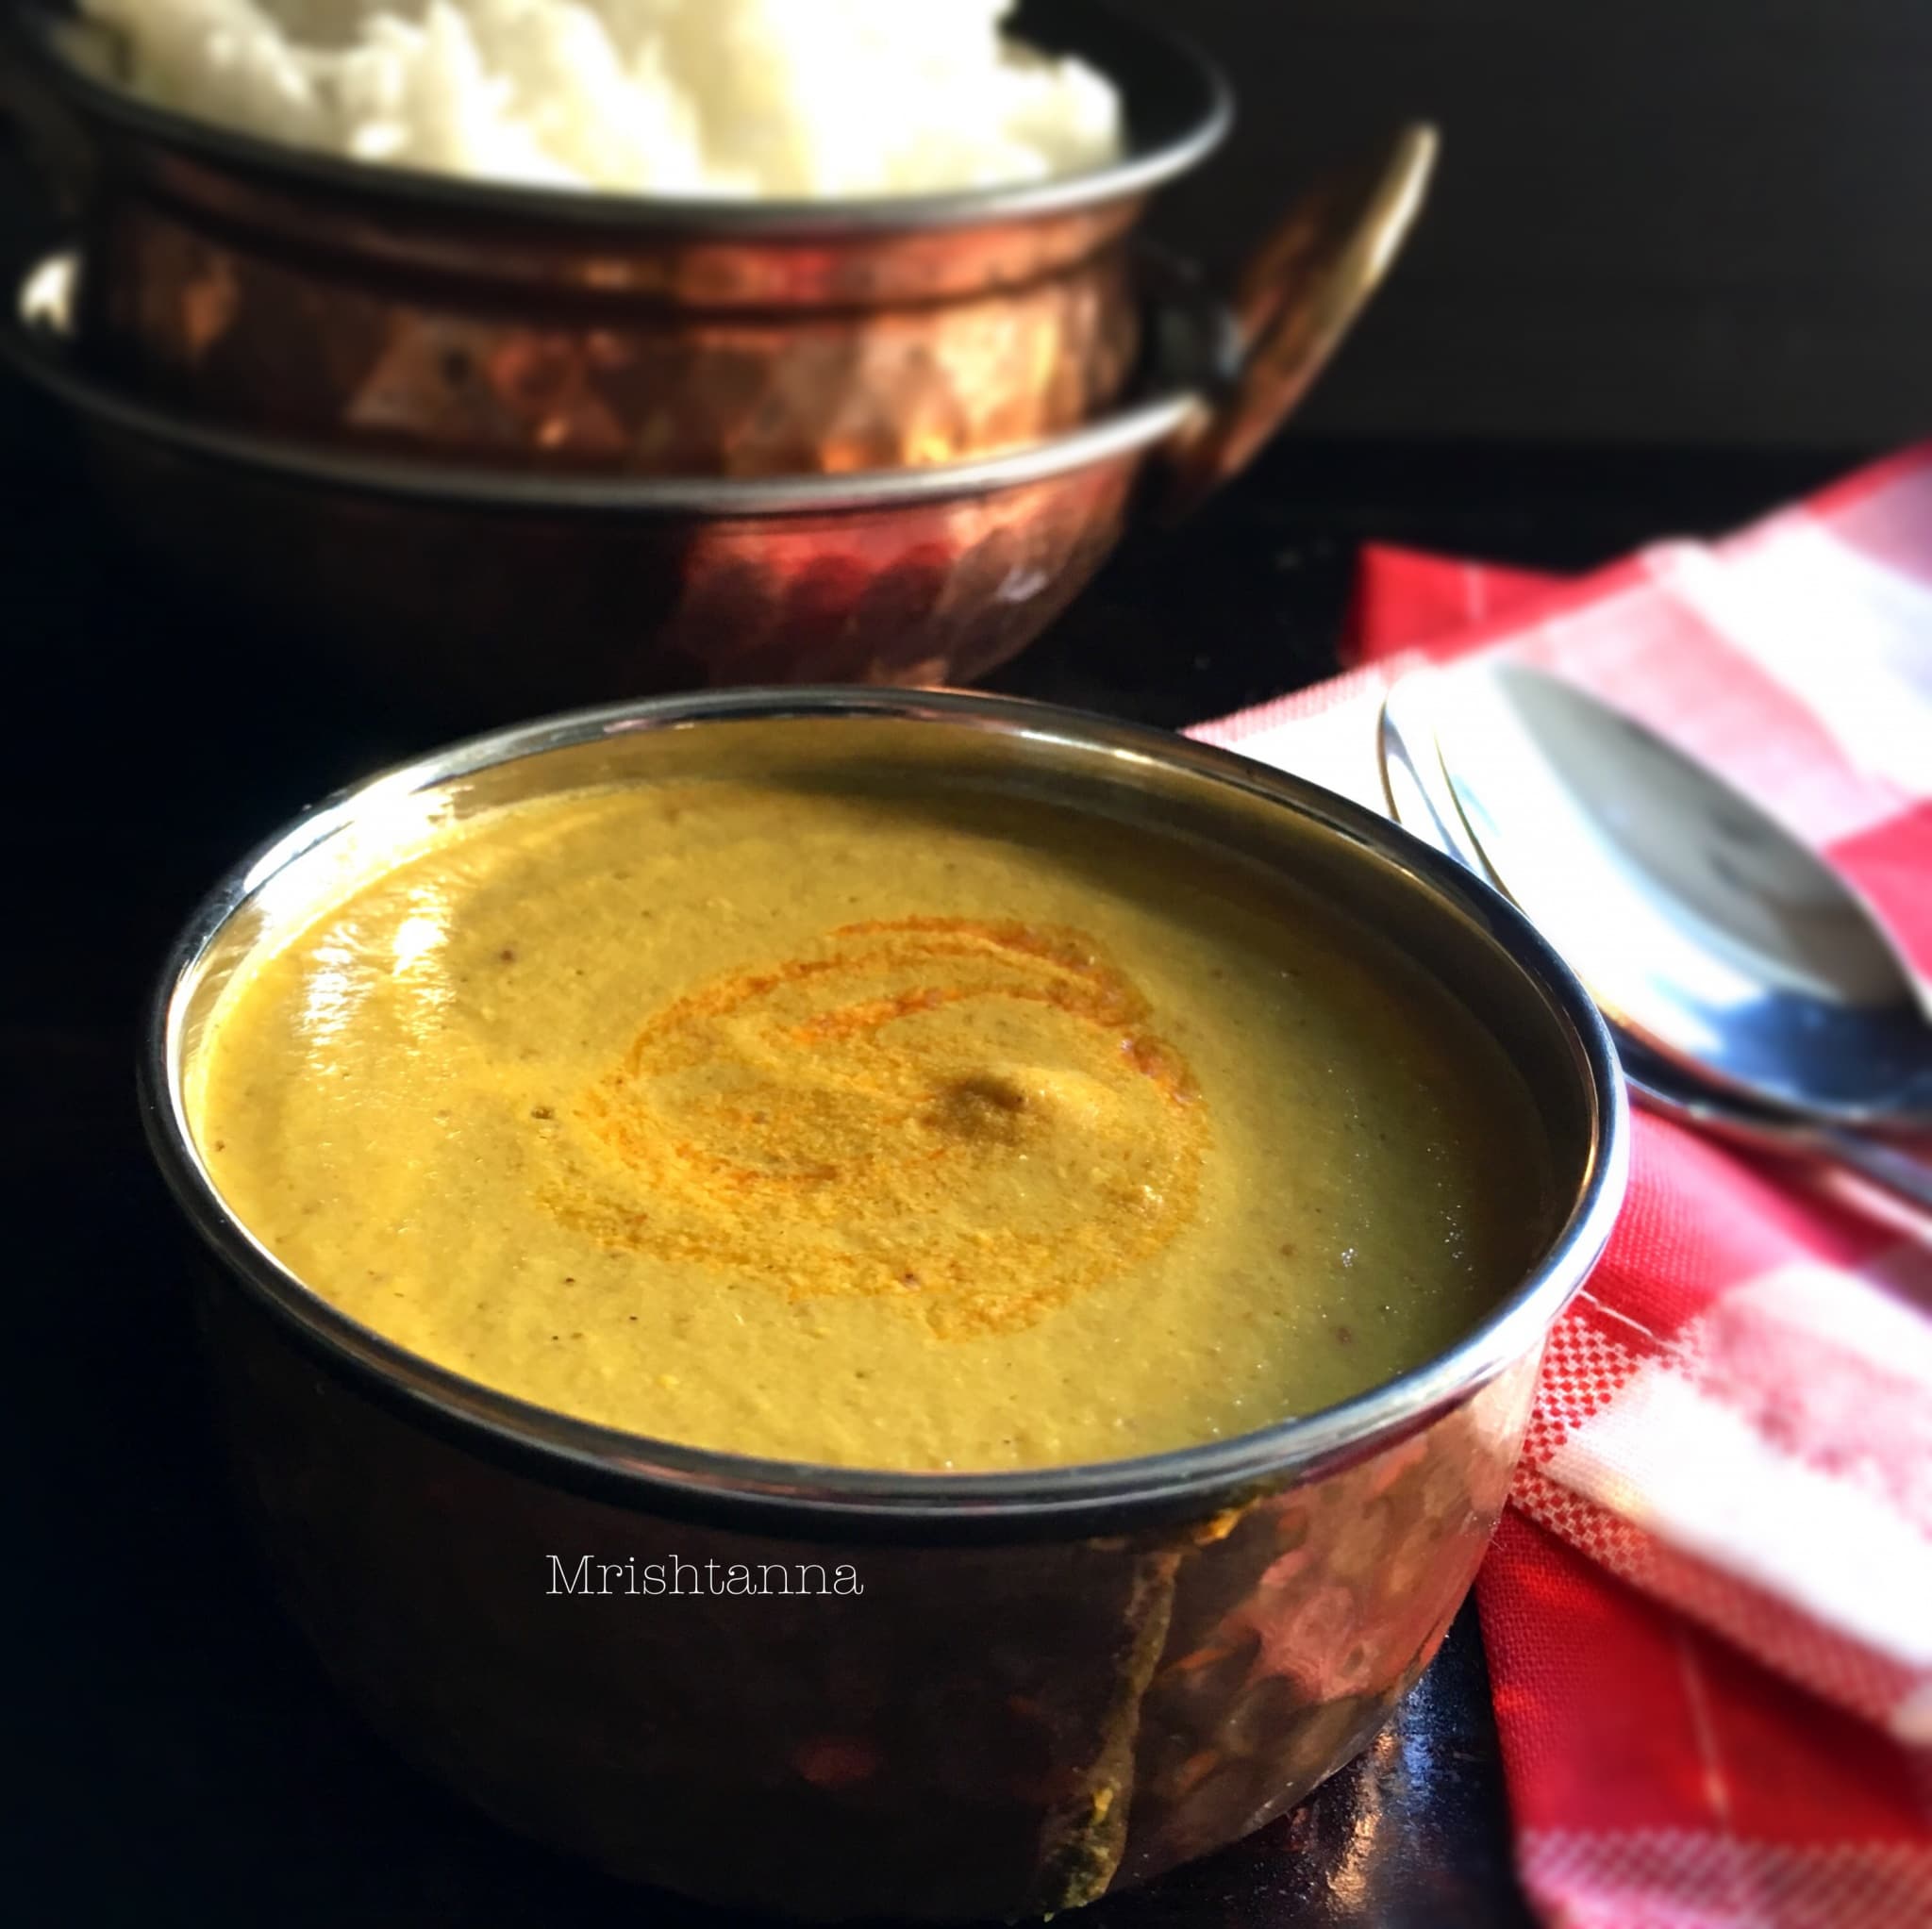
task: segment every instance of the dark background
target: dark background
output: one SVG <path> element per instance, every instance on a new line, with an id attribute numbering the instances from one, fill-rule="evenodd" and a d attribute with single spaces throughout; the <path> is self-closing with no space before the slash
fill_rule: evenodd
<path id="1" fill-rule="evenodd" d="M 1166 198 L 1158 224 L 1177 245 L 1230 264 L 1311 173 L 1406 117 L 1435 120 L 1445 142 L 1436 192 L 1407 258 L 1303 422 L 1310 433 L 1848 448 L 1903 441 L 1932 431 L 1932 11 L 1924 0 L 1120 0 L 1198 39 L 1230 72 L 1241 98 L 1240 125 L 1229 149 Z"/>

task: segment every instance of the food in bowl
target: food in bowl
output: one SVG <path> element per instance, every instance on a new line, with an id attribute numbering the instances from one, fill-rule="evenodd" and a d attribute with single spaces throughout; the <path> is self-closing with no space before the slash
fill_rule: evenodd
<path id="1" fill-rule="evenodd" d="M 683 196 L 833 198 L 956 191 L 1026 182 L 1101 166 L 1122 148 L 1122 107 L 1113 84 L 1080 60 L 1051 58 L 1002 33 L 1012 0 L 82 0 L 86 14 L 125 38 L 133 85 L 158 104 L 247 132 L 370 162 L 529 185 Z"/>
<path id="2" fill-rule="evenodd" d="M 1372 813 L 1215 750 L 1066 711 L 963 694 L 823 689 L 701 694 L 550 720 L 437 753 L 309 812 L 225 874 L 184 930 L 158 985 L 142 1056 L 144 1114 L 160 1170 L 215 1263 L 195 1272 L 196 1306 L 247 1505 L 284 1598 L 330 1672 L 379 1730 L 503 1822 L 622 1874 L 717 1904 L 814 1920 L 982 1921 L 1051 1914 L 1140 1884 L 1260 1827 L 1355 1754 L 1427 1666 L 1468 1588 L 1511 1480 L 1545 1335 L 1601 1252 L 1624 1186 L 1626 1125 L 1612 1044 L 1585 990 L 1506 901 Z M 957 836 L 989 822 L 1006 849 L 997 918 L 1022 917 L 1055 880 L 1150 1007 L 1143 1027 L 1186 1058 L 1209 1114 L 1203 1183 L 1243 1129 L 1196 1034 L 1240 1014 L 1241 989 L 1198 973 L 1174 929 L 1205 915 L 1209 937 L 1264 919 L 1259 941 L 1293 964 L 1296 924 L 1347 947 L 1354 980 L 1398 988 L 1420 967 L 1460 1019 L 1430 1047 L 1483 1067 L 1503 1055 L 1530 1107 L 1532 1153 L 1504 1136 L 1488 1144 L 1478 1184 L 1521 1231 L 1521 1254 L 1475 1325 L 1417 1371 L 1330 1410 L 1152 1459 L 973 1474 L 772 1464 L 604 1430 L 438 1369 L 363 1326 L 272 1262 L 218 1191 L 206 1139 L 210 1052 L 278 970 L 374 890 L 438 851 L 479 914 L 493 896 L 455 862 L 473 826 L 480 858 L 523 806 L 610 794 L 684 786 L 693 802 L 777 786 L 800 827 L 781 877 L 713 873 L 708 913 L 743 932 L 741 971 L 817 892 L 840 920 L 869 915 L 835 899 L 827 857 L 863 857 L 840 882 L 889 917 L 912 915 L 921 836 L 874 837 L 898 820 Z M 466 1038 L 519 1014 L 485 918 L 461 931 L 426 897 L 401 948 L 467 999 Z M 1272 1094 L 1264 1195 L 1322 1168 L 1299 1144 L 1335 1081 L 1311 1039 L 1315 1081 Z M 375 917 L 312 1015 L 349 1026 L 385 963 Z M 741 1591 L 731 1572 L 852 1566 L 863 1593 Z M 629 1592 L 628 1561 L 712 1565 L 723 1587 L 672 1600 Z M 690 816 L 641 824 L 622 867 L 674 853 Z M 1176 1350 L 1173 1333 L 1120 1321 L 1106 1336 L 1116 1355 Z M 607 929 L 617 973 L 649 927 L 637 898 Z M 857 801 L 843 842 L 807 823 L 824 799 Z M 621 1056 L 648 1026 L 648 1010 L 599 1018 Z M 554 1577 L 587 1555 L 601 1568 L 590 1592 Z M 359 1185 L 392 1163 L 372 1143 L 352 1175 Z M 1366 1307 L 1380 1283 L 1357 1263 L 1350 1289 Z M 447 970 L 473 938 L 484 977 Z M 678 998 L 709 983 L 694 957 Z"/>
<path id="3" fill-rule="evenodd" d="M 765 757 L 686 776 L 591 786 L 439 824 L 235 973 L 187 1070 L 188 1121 L 226 1206 L 277 1262 L 358 1322 L 445 1369 L 554 1411 L 689 1445 L 793 1461 L 909 1471 L 991 1471 L 1119 1459 L 1246 1433 L 1379 1385 L 1441 1353 L 1512 1290 L 1548 1235 L 1553 1186 L 1527 1089 L 1496 1042 L 1417 963 L 1293 880 L 1120 800 L 1110 816 L 992 783 L 969 766 L 786 769 Z"/>

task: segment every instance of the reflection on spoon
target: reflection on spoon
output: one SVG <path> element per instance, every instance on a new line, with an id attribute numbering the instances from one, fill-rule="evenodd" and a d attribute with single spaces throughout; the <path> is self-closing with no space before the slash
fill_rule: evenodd
<path id="1" fill-rule="evenodd" d="M 1612 1030 L 1633 1098 L 1646 1107 L 1751 1149 L 1838 1168 L 1919 1213 L 1932 1214 L 1932 1168 L 1900 1149 L 1840 1126 L 1754 1102 L 1708 1082 L 1652 1050 L 1611 1014 Z M 1456 858 L 1493 886 L 1497 882 L 1458 807 L 1441 757 L 1434 726 L 1439 673 L 1420 672 L 1401 679 L 1388 695 L 1381 720 L 1382 767 L 1391 805 L 1398 823 L 1424 841 Z"/>
<path id="2" fill-rule="evenodd" d="M 1884 933 L 1846 884 L 1766 812 L 1646 730 L 1579 690 L 1519 664 L 1478 662 L 1443 674 L 1434 691 L 1436 744 L 1456 807 L 1493 877 L 1566 956 L 1607 1013 L 1662 1060 L 1746 1099 L 1823 1118 L 1871 1125 L 1932 1122 L 1932 1035 L 1913 983 Z"/>

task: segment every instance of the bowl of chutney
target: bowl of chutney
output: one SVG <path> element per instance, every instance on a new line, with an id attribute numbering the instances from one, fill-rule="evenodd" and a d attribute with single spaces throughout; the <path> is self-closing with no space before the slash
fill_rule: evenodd
<path id="1" fill-rule="evenodd" d="M 1356 1754 L 1426 1666 L 1468 1588 L 1506 1495 L 1548 1328 L 1599 1256 L 1623 1191 L 1626 1128 L 1616 1062 L 1588 995 L 1519 915 L 1490 889 L 1358 806 L 1227 753 L 1079 714 L 988 697 L 825 688 L 708 694 L 572 714 L 437 752 L 317 807 L 234 869 L 193 915 L 162 975 L 142 1068 L 150 1141 L 202 1247 L 196 1302 L 250 1510 L 289 1607 L 347 1694 L 395 1744 L 508 1825 L 632 1878 L 709 1901 L 823 1920 L 1042 1916 L 1141 1882 L 1261 1826 Z"/>

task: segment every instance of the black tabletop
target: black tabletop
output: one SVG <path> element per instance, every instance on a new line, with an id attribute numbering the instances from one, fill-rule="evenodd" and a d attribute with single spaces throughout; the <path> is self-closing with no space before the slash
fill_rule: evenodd
<path id="1" fill-rule="evenodd" d="M 3 961 L 6 1170 L 13 1179 L 12 1378 L 12 1754 L 26 1772 L 5 1814 L 9 1921 L 536 1925 L 724 1921 L 708 1911 L 617 1887 L 508 1838 L 390 1756 L 338 1702 L 278 1612 L 232 1514 L 180 1289 L 181 1246 L 135 1123 L 130 1070 L 136 1015 L 162 947 L 193 896 L 240 851 L 315 795 L 435 740 L 437 726 L 262 635 L 237 632 L 208 601 L 150 578 L 117 546 L 58 424 L 28 397 L 0 386 L 0 620 L 11 693 L 1 830 L 14 910 Z M 1370 538 L 1559 569 L 1582 568 L 1650 537 L 1725 526 L 1824 478 L 1840 457 L 1287 444 L 1183 534 L 1123 558 L 1043 642 L 998 679 L 1002 688 L 1174 726 L 1303 685 L 1329 671 L 1357 543 Z M 1505 1804 L 1478 1630 L 1466 1611 L 1432 1671 L 1367 1754 L 1293 1815 L 1224 1854 L 1090 1912 L 1096 1929 L 1172 1923 L 1504 1929 L 1528 1920 L 1510 1871 Z"/>

